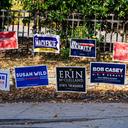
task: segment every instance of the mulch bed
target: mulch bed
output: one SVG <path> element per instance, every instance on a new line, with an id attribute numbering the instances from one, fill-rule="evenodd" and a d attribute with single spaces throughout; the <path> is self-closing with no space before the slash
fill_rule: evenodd
<path id="1" fill-rule="evenodd" d="M 98 89 L 89 89 L 87 93 L 72 93 L 66 92 L 68 93 L 62 92 L 56 92 L 54 86 L 50 86 L 52 87 L 37 87 L 22 89 L 16 89 L 15 87 L 11 87 L 11 91 L 7 92 L 0 91 L 0 103 L 4 103 L 9 102 L 9 103 L 20 102 L 55 102 L 53 103 L 60 102 L 96 102 L 102 103 L 105 102 L 120 102 L 127 103 L 128 101 L 128 92 L 127 90 L 119 89 L 110 89 L 106 90 L 97 88 Z"/>

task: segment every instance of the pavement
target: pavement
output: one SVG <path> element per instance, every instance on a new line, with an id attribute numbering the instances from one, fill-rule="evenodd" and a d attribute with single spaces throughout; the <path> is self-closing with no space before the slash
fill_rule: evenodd
<path id="1" fill-rule="evenodd" d="M 8 103 L 4 104 L 0 104 L 0 128 L 128 128 L 128 104 L 122 103 L 50 103 L 42 102 L 40 103 L 11 103 L 13 104 Z"/>

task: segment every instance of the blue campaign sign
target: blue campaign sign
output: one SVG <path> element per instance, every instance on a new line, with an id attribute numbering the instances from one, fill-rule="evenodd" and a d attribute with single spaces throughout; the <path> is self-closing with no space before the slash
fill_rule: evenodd
<path id="1" fill-rule="evenodd" d="M 60 39 L 59 35 L 45 35 L 35 34 L 33 38 L 34 47 L 33 45 L 34 49 L 34 52 L 46 52 L 59 53 L 60 51 Z"/>
<path id="2" fill-rule="evenodd" d="M 48 75 L 47 66 L 28 66 L 26 67 L 16 67 L 15 70 L 15 75 L 16 87 L 19 88 L 28 87 L 39 86 L 48 85 Z"/>
<path id="3" fill-rule="evenodd" d="M 0 70 L 0 90 L 9 91 L 10 89 L 9 83 L 10 77 L 10 71 L 8 70 Z"/>
<path id="4" fill-rule="evenodd" d="M 119 84 L 124 85 L 125 83 L 126 66 L 125 64 L 109 63 L 92 62 L 90 66 L 91 74 L 89 75 L 91 75 L 90 79 L 91 83 L 106 83 L 115 84 Z"/>
<path id="5" fill-rule="evenodd" d="M 96 40 L 90 39 L 71 39 L 70 46 L 70 55 L 73 57 L 90 57 L 88 58 L 92 57 L 95 58 L 96 56 Z"/>

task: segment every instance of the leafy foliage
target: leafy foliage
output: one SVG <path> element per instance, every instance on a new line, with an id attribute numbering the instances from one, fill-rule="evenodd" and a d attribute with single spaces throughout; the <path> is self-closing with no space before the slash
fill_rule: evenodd
<path id="1" fill-rule="evenodd" d="M 47 12 L 48 16 L 48 18 L 59 20 L 60 20 L 64 19 L 67 15 L 74 12 L 79 13 L 81 13 L 87 15 L 91 15 L 100 14 L 101 16 L 105 16 L 111 13 L 113 13 L 118 16 L 123 17 L 127 15 L 128 7 L 128 1 L 126 0 L 46 0 L 22 0 L 24 4 L 24 8 L 30 10 L 36 11 L 38 10 L 42 12 Z"/>
<path id="2" fill-rule="evenodd" d="M 88 28 L 85 26 L 77 26 L 75 29 L 74 33 L 74 37 L 77 38 L 83 38 L 87 37 L 88 32 Z"/>
<path id="3" fill-rule="evenodd" d="M 2 9 L 10 9 L 10 8 L 12 4 L 11 5 L 12 0 L 0 0 L 0 10 L 1 10 Z M 2 18 L 0 17 L 0 31 L 3 29 L 2 26 Z M 2 15 L 2 12 L 0 11 L 0 16 Z M 3 27 L 4 27 L 4 26 L 3 25 Z"/>
<path id="4" fill-rule="evenodd" d="M 61 59 L 69 59 L 69 53 L 70 49 L 68 48 L 63 47 L 61 50 L 61 54 L 60 55 Z"/>
<path id="5" fill-rule="evenodd" d="M 3 9 L 9 9 L 11 6 L 11 2 L 13 1 L 9 0 L 0 0 L 0 10 Z"/>
<path id="6" fill-rule="evenodd" d="M 22 7 L 22 2 L 18 0 L 12 0 L 12 5 L 11 9 L 14 10 L 20 10 L 24 7 Z"/>

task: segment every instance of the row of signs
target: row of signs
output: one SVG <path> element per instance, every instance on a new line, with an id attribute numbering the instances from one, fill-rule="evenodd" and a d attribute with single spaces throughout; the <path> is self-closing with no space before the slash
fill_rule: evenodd
<path id="1" fill-rule="evenodd" d="M 87 85 L 86 74 L 86 68 L 84 67 L 76 67 L 72 66 L 70 67 L 56 67 L 56 75 L 57 91 L 72 92 L 86 92 L 87 90 L 86 83 Z M 107 63 L 99 62 L 91 62 L 90 65 L 90 83 L 106 83 L 113 84 L 124 85 L 125 83 L 126 69 L 126 65 L 124 64 Z M 15 70 L 15 78 L 16 88 L 23 88 L 37 86 L 46 86 L 49 84 L 48 77 L 48 70 L 47 66 L 44 66 L 40 65 L 38 66 L 34 66 L 16 67 Z M 10 81 L 9 74 L 9 70 L 4 70 L 6 71 L 0 70 L 0 89 L 3 90 L 9 90 L 9 79 Z"/>
<path id="2" fill-rule="evenodd" d="M 96 58 L 96 40 L 90 39 L 71 39 L 70 44 L 70 56 L 73 57 L 83 57 Z M 59 35 L 45 35 L 35 34 L 33 38 L 33 48 L 34 52 L 45 52 L 60 53 L 60 39 Z M 0 48 L 1 50 L 10 49 L 17 49 L 18 47 L 18 41 L 16 32 L 0 32 Z M 128 43 L 119 42 L 115 42 L 114 44 L 113 51 L 113 60 L 120 61 L 128 61 Z"/>
<path id="3" fill-rule="evenodd" d="M 90 63 L 90 82 L 93 83 L 105 83 L 123 85 L 125 84 L 126 69 L 126 65 L 124 64 L 108 63 L 95 62 Z M 86 68 L 84 67 L 57 67 L 56 69 L 57 91 L 76 92 L 86 92 L 87 90 L 86 83 Z M 48 71 L 47 66 L 28 66 L 26 67 L 16 67 L 15 70 L 15 78 L 16 88 L 21 88 L 37 86 L 44 86 L 48 85 Z M 70 56 L 73 57 L 87 57 L 91 58 L 91 57 L 95 58 L 96 56 L 96 40 L 88 39 L 71 39 L 70 46 Z M 46 52 L 59 53 L 60 51 L 60 37 L 57 35 L 43 35 L 35 34 L 33 38 L 33 48 L 34 52 Z M 0 49 L 13 49 L 18 48 L 18 43 L 17 36 L 16 32 L 0 32 Z M 121 61 L 128 61 L 128 43 L 123 43 L 117 42 L 115 43 L 114 44 L 114 52 L 113 56 L 114 60 Z M 0 89 L 3 90 L 9 90 L 9 86 L 10 74 L 9 70 L 0 70 Z"/>
<path id="4" fill-rule="evenodd" d="M 60 37 L 57 35 L 45 35 L 35 34 L 33 38 L 33 44 L 34 44 L 33 46 L 34 52 L 45 52 L 60 53 Z M 73 57 L 96 57 L 96 40 L 88 39 L 72 39 L 70 43 L 70 56 Z"/>
<path id="5" fill-rule="evenodd" d="M 57 35 L 52 35 L 54 36 L 48 35 L 43 35 L 35 34 L 33 38 L 33 42 L 34 44 L 33 46 L 34 52 L 46 52 L 59 53 L 60 51 L 60 37 Z M 88 57 L 96 57 L 96 40 L 84 39 L 72 39 L 70 45 L 70 56 L 75 57 L 81 57 L 79 56 Z"/>

